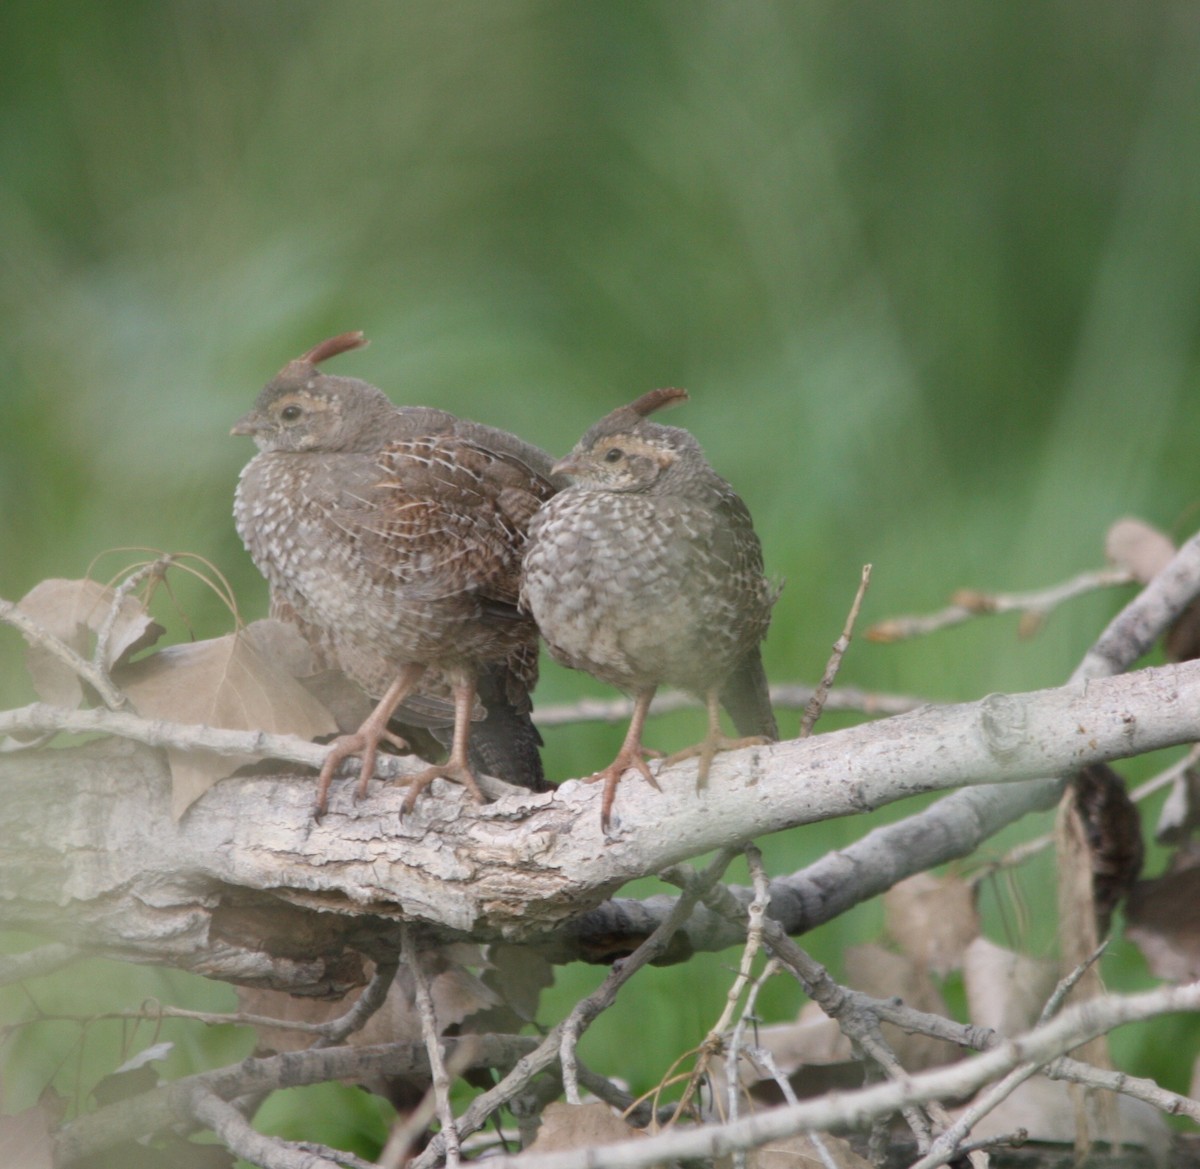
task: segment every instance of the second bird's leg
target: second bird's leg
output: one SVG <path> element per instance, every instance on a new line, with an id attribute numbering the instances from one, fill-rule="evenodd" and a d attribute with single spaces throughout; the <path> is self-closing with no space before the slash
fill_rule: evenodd
<path id="1" fill-rule="evenodd" d="M 706 786 L 712 761 L 717 753 L 751 746 L 763 745 L 771 741 L 764 736 L 751 736 L 731 739 L 723 734 L 720 722 L 719 689 L 713 688 L 704 693 L 708 727 L 705 737 L 700 743 L 670 755 L 664 762 L 666 766 L 698 756 L 697 791 Z"/>
<path id="2" fill-rule="evenodd" d="M 471 718 L 475 703 L 476 687 L 474 674 L 465 674 L 454 679 L 453 686 L 455 709 L 454 732 L 449 756 L 444 763 L 433 765 L 413 778 L 402 808 L 402 816 L 411 811 L 421 791 L 437 778 L 445 778 L 460 783 L 467 788 L 475 802 L 483 803 L 484 799 L 468 760 L 468 750 L 471 726 Z"/>
<path id="3" fill-rule="evenodd" d="M 624 772 L 631 768 L 635 769 L 657 790 L 661 790 L 646 761 L 646 755 L 658 756 L 659 753 L 643 747 L 641 740 L 647 715 L 656 688 L 652 687 L 637 694 L 633 714 L 624 740 L 614 761 L 607 767 L 587 778 L 587 782 L 604 781 L 601 809 L 601 828 L 607 830 L 618 784 Z"/>
<path id="4" fill-rule="evenodd" d="M 318 819 L 326 812 L 328 793 L 335 770 L 346 759 L 359 754 L 362 758 L 360 775 L 355 795 L 356 799 L 364 795 L 375 770 L 376 756 L 379 742 L 385 739 L 400 747 L 406 745 L 387 730 L 388 723 L 397 706 L 411 693 L 427 668 L 421 664 L 412 663 L 406 665 L 356 732 L 339 736 L 330 743 L 329 750 L 319 776 L 317 797 L 314 814 Z"/>

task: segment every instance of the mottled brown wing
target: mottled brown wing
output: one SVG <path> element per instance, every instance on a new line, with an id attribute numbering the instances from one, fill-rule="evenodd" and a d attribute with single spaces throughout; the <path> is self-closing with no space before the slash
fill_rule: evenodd
<path id="1" fill-rule="evenodd" d="M 356 542 L 358 554 L 383 579 L 392 579 L 430 599 L 473 596 L 478 603 L 516 607 L 520 561 L 529 518 L 555 489 L 549 482 L 515 458 L 487 450 L 454 435 L 439 435 L 392 442 L 375 459 L 380 476 L 364 506 L 343 507 L 333 519 Z"/>
<path id="2" fill-rule="evenodd" d="M 779 739 L 759 645 L 767 633 L 772 607 L 779 591 L 765 580 L 761 546 L 745 503 L 724 480 L 714 479 L 692 525 L 693 558 L 704 567 L 693 575 L 704 583 L 701 591 L 710 605 L 719 604 L 718 630 L 710 630 L 708 635 L 716 640 L 729 638 L 729 651 L 737 661 L 720 686 L 720 700 L 732 717 L 740 734 Z M 699 516 L 709 517 L 711 523 L 701 523 Z"/>

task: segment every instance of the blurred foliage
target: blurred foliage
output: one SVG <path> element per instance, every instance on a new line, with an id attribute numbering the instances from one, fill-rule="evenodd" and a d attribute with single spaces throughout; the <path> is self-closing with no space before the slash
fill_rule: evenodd
<path id="1" fill-rule="evenodd" d="M 1031 588 L 1100 563 L 1103 531 L 1115 516 L 1136 512 L 1182 536 L 1196 523 L 1197 346 L 1200 21 L 1192 3 L 1042 0 L 967 5 L 878 0 L 731 3 L 388 0 L 129 0 L 122 4 L 12 0 L 0 9 L 0 402 L 0 595 L 16 598 L 44 576 L 80 576 L 102 551 L 132 545 L 201 552 L 231 577 L 244 617 L 262 615 L 266 592 L 232 530 L 229 499 L 249 445 L 226 431 L 277 367 L 328 334 L 363 327 L 375 345 L 335 367 L 381 384 L 397 401 L 443 406 L 564 452 L 594 418 L 656 384 L 687 385 L 694 400 L 669 420 L 690 427 L 754 511 L 771 571 L 787 580 L 765 656 L 774 680 L 812 679 L 820 670 L 866 560 L 876 567 L 864 620 L 939 606 L 954 587 Z M 1018 643 L 1011 620 L 995 619 L 898 647 L 854 644 L 842 680 L 946 700 L 1060 682 L 1121 599 L 1110 594 L 1063 608 L 1033 642 Z M 714 1019 L 728 976 L 718 958 L 698 964 L 682 997 L 676 971 L 652 974 L 640 998 L 589 1036 L 589 1059 L 644 1085 Z M 548 770 L 557 777 L 585 772 L 614 747 L 619 727 L 549 731 Z M 792 868 L 863 831 L 857 820 L 765 841 L 773 872 Z M 225 632 L 232 618 L 206 589 L 183 589 L 174 637 Z M 822 960 L 879 928 L 872 906 L 810 939 Z M 0 700 L 28 701 L 14 634 L 0 632 Z M 549 702 L 604 688 L 548 665 L 539 696 Z M 695 737 L 699 722 L 683 716 L 655 732 L 667 749 Z M 559 1009 L 598 973 L 567 970 L 556 993 Z"/>

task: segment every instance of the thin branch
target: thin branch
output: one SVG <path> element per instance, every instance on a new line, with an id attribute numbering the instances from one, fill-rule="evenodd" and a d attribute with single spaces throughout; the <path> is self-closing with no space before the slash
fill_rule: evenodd
<path id="1" fill-rule="evenodd" d="M 624 698 L 608 699 L 586 698 L 572 703 L 538 705 L 534 713 L 535 721 L 541 729 L 595 722 L 618 724 L 627 723 L 633 712 L 633 701 Z M 874 716 L 901 714 L 932 704 L 929 700 L 914 696 L 864 690 L 854 687 L 836 687 L 829 690 L 822 708 L 828 711 L 859 713 Z M 777 684 L 770 687 L 770 705 L 780 709 L 804 709 L 813 699 L 816 688 L 799 684 Z M 663 690 L 655 694 L 649 712 L 651 716 L 660 716 L 686 709 L 700 709 L 703 703 L 693 695 L 678 690 Z"/>
<path id="2" fill-rule="evenodd" d="M 807 1131 L 824 1131 L 833 1126 L 857 1127 L 904 1106 L 968 1095 L 1024 1063 L 1048 1064 L 1062 1053 L 1122 1025 L 1166 1014 L 1200 1009 L 1200 982 L 1181 987 L 1168 987 L 1141 994 L 1092 1000 L 1067 1009 L 1047 1024 L 960 1063 L 908 1076 L 903 1080 L 882 1082 L 857 1091 L 832 1094 L 794 1106 L 784 1106 L 720 1126 L 673 1128 L 642 1140 L 541 1155 L 523 1154 L 520 1159 L 502 1156 L 490 1162 L 490 1169 L 644 1169 L 671 1160 L 721 1157 L 737 1149 L 754 1148 Z"/>
<path id="3" fill-rule="evenodd" d="M 71 964 L 85 955 L 76 947 L 59 943 L 51 943 L 22 953 L 5 956 L 0 962 L 0 987 L 44 975 Z"/>
<path id="4" fill-rule="evenodd" d="M 80 1162 L 92 1163 L 99 1154 L 130 1139 L 192 1122 L 191 1100 L 196 1089 L 207 1090 L 224 1100 L 287 1087 L 294 1087 L 340 1079 L 367 1079 L 377 1075 L 408 1077 L 430 1074 L 427 1056 L 421 1043 L 385 1044 L 308 1050 L 264 1058 L 250 1058 L 233 1065 L 189 1076 L 82 1116 L 61 1130 L 56 1143 L 56 1166 L 62 1169 Z M 532 1038 L 507 1035 L 474 1035 L 468 1038 L 446 1040 L 452 1054 L 464 1046 L 473 1053 L 471 1066 L 482 1068 L 513 1068 L 531 1052 L 535 1042 Z"/>
<path id="5" fill-rule="evenodd" d="M 440 1121 L 445 1149 L 445 1164 L 453 1169 L 460 1163 L 460 1149 L 454 1114 L 450 1100 L 450 1081 L 442 1053 L 442 1039 L 436 1018 L 432 994 L 426 974 L 413 941 L 412 928 L 407 922 L 401 925 L 402 959 L 412 977 L 414 988 L 414 999 L 432 1075 L 432 1087 L 437 1115 Z"/>
<path id="6" fill-rule="evenodd" d="M 113 590 L 113 596 L 107 612 L 96 633 L 96 639 L 91 661 L 93 665 L 112 685 L 107 666 L 110 642 L 124 601 L 143 580 L 152 575 L 163 575 L 174 559 L 171 554 L 164 554 L 127 575 Z"/>
<path id="7" fill-rule="evenodd" d="M 439 1090 L 432 1084 L 417 1105 L 406 1117 L 398 1118 L 378 1159 L 377 1169 L 398 1169 L 407 1164 L 413 1147 L 424 1134 L 440 1107 Z M 445 1078 L 448 1083 L 457 1078 L 473 1064 L 474 1049 L 470 1041 L 471 1036 L 466 1036 L 461 1044 L 453 1050 L 445 1062 Z"/>
<path id="8" fill-rule="evenodd" d="M 955 1122 L 946 1126 L 927 1151 L 910 1169 L 935 1169 L 962 1154 L 964 1144 L 976 1124 L 993 1111 L 1021 1085 L 1042 1070 L 1037 1063 L 1027 1063 L 1015 1068 L 976 1097 Z M 1105 942 L 1086 960 L 1061 979 L 1047 1000 L 1039 1017 L 1039 1025 L 1045 1024 L 1058 1012 L 1070 991 L 1101 956 L 1107 947 Z"/>
<path id="9" fill-rule="evenodd" d="M 239 1111 L 210 1090 L 198 1087 L 193 1090 L 190 1111 L 199 1124 L 215 1133 L 228 1150 L 263 1169 L 340 1169 L 341 1165 L 366 1164 L 349 1154 L 334 1160 L 279 1139 L 265 1136 L 255 1131 Z"/>
<path id="10" fill-rule="evenodd" d="M 61 662 L 79 678 L 93 689 L 110 710 L 118 711 L 126 706 L 125 695 L 115 687 L 105 672 L 84 658 L 64 642 L 50 633 L 29 617 L 14 603 L 0 598 L 0 621 L 10 625 L 19 630 L 28 641 L 39 646 Z"/>
<path id="11" fill-rule="evenodd" d="M 743 947 L 737 975 L 727 992 L 722 1012 L 700 1045 L 698 1057 L 674 1113 L 673 1120 L 678 1120 L 683 1114 L 703 1078 L 707 1076 L 712 1057 L 724 1049 L 726 1044 L 725 1035 L 744 991 L 752 982 L 752 970 L 755 959 L 761 948 L 763 925 L 768 899 L 768 883 L 762 863 L 761 852 L 751 843 L 744 851 L 753 880 L 754 896 L 746 911 L 746 941 Z M 736 1070 L 736 1053 L 732 1057 Z"/>
<path id="12" fill-rule="evenodd" d="M 863 566 L 858 587 L 841 634 L 835 643 L 821 679 L 810 701 L 806 707 L 799 731 L 799 738 L 808 737 L 826 706 L 828 695 L 850 644 L 853 633 L 870 580 L 872 567 L 869 563 Z"/>
<path id="13" fill-rule="evenodd" d="M 580 1103 L 575 1053 L 579 1038 L 594 1019 L 614 1002 L 620 989 L 633 975 L 665 950 L 678 927 L 682 924 L 702 895 L 712 889 L 736 854 L 734 849 L 721 849 L 704 870 L 690 876 L 673 912 L 631 956 L 615 965 L 599 988 L 577 1004 L 563 1024 L 560 1048 L 560 1061 L 568 1103 Z"/>
<path id="14" fill-rule="evenodd" d="M 932 614 L 895 617 L 877 623 L 867 630 L 865 636 L 871 641 L 888 643 L 926 635 L 980 616 L 1017 611 L 1039 621 L 1064 601 L 1102 589 L 1138 583 L 1134 574 L 1124 569 L 1108 568 L 1085 572 L 1058 584 L 1040 589 L 1011 593 L 964 590 L 957 592 L 951 605 Z"/>
<path id="15" fill-rule="evenodd" d="M 699 897 L 718 879 L 731 858 L 732 852 L 724 850 L 703 872 L 696 875 L 692 888 L 677 900 L 674 911 L 630 958 L 614 968 L 601 986 L 575 1008 L 582 1020 L 590 1021 L 611 1002 L 620 986 L 637 970 L 660 955 Z M 535 1050 L 520 1059 L 508 1074 L 494 1087 L 478 1096 L 458 1119 L 457 1127 L 460 1140 L 482 1127 L 493 1113 L 526 1090 L 535 1078 L 559 1057 L 568 1019 L 552 1028 Z M 441 1158 L 444 1145 L 442 1133 L 434 1136 L 425 1150 L 412 1164 L 412 1169 L 431 1169 Z"/>
<path id="16" fill-rule="evenodd" d="M 1159 773 L 1138 786 L 1129 793 L 1130 799 L 1135 802 L 1141 802 L 1165 787 L 1169 786 L 1179 780 L 1200 758 L 1200 742 L 1193 745 L 1185 755 Z"/>
<path id="17" fill-rule="evenodd" d="M 727 1053 L 727 1119 L 737 1119 L 740 1093 L 739 1062 L 743 1036 L 748 1020 L 753 1016 L 759 992 L 767 979 L 777 973 L 781 967 L 775 959 L 770 959 L 759 977 L 751 983 L 743 1010 L 740 1014 L 729 1041 Z M 753 878 L 755 895 L 747 911 L 747 941 L 739 974 L 749 975 L 750 965 L 748 960 L 762 948 L 762 925 L 769 900 L 769 886 L 761 861 L 761 853 L 755 848 L 752 855 L 749 848 L 747 852 Z M 785 1089 L 781 1082 L 780 1086 L 787 1100 L 791 1088 L 789 1083 Z"/>
<path id="18" fill-rule="evenodd" d="M 385 1003 L 399 966 L 399 959 L 378 961 L 371 981 L 351 1006 L 342 1016 L 314 1026 L 320 1037 L 313 1046 L 319 1048 L 333 1047 L 342 1043 L 348 1036 L 361 1030 L 369 1020 Z M 289 1027 L 287 1023 L 271 1025 Z"/>

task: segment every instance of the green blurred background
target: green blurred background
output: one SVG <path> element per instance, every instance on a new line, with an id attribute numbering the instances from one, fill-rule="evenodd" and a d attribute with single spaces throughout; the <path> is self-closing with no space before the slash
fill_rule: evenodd
<path id="1" fill-rule="evenodd" d="M 1028 588 L 1101 564 L 1104 528 L 1119 515 L 1137 512 L 1182 538 L 1196 525 L 1197 307 L 1200 302 L 1200 11 L 1191 3 L 1113 0 L 960 4 L 923 2 L 640 3 L 130 0 L 18 2 L 0 11 L 0 595 L 15 599 L 43 577 L 83 575 L 99 552 L 132 544 L 203 554 L 231 578 L 246 618 L 264 614 L 265 592 L 229 519 L 233 485 L 252 448 L 226 431 L 283 362 L 330 334 L 361 327 L 374 343 L 329 367 L 379 383 L 397 402 L 433 404 L 511 430 L 560 454 L 602 413 L 656 385 L 686 385 L 694 400 L 668 420 L 691 428 L 752 508 L 771 572 L 787 580 L 765 655 L 774 681 L 813 680 L 839 630 L 864 561 L 876 567 L 864 620 L 938 607 L 955 587 Z M 947 700 L 1059 683 L 1122 598 L 1110 593 L 1059 610 L 1034 642 L 1018 642 L 1012 623 L 998 619 L 901 646 L 854 645 L 842 681 Z M 655 976 L 585 1055 L 643 1088 L 715 1018 L 728 978 L 725 957 L 694 969 L 681 997 L 678 971 Z M 614 747 L 619 728 L 549 730 L 547 768 L 557 778 L 592 770 Z M 863 831 L 858 821 L 766 841 L 773 872 L 783 872 Z M 207 590 L 181 583 L 172 637 L 225 633 L 231 617 Z M 0 700 L 29 701 L 15 634 L 0 632 Z M 812 940 L 824 960 L 879 927 L 871 907 Z M 607 691 L 588 679 L 546 666 L 541 701 Z M 681 716 L 655 732 L 665 748 L 696 737 L 699 716 Z M 556 993 L 564 1004 L 600 973 L 567 970 Z M 1128 947 L 1112 960 L 1118 983 L 1146 977 Z M 1132 1071 L 1154 1072 L 1149 1043 L 1131 1043 Z M 105 556 L 93 571 L 106 579 L 129 555 Z M 793 1011 L 797 996 L 780 991 L 774 1009 Z"/>

